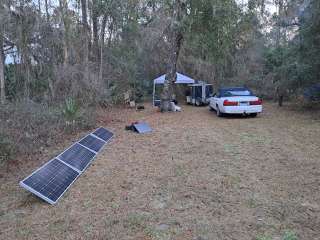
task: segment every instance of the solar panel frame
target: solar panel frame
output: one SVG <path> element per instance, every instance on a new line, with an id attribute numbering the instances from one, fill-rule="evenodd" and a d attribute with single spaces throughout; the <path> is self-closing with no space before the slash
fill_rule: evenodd
<path id="1" fill-rule="evenodd" d="M 68 166 L 77 171 L 81 174 L 82 173 L 86 170 L 93 160 L 97 155 L 97 153 L 82 145 L 78 142 L 77 142 L 73 144 L 68 148 L 66 149 L 56 157 L 58 159 Z M 83 168 L 82 170 L 77 168 L 78 167 L 73 166 L 68 162 L 67 162 L 63 159 L 61 158 L 63 154 L 64 154 L 73 147 L 76 145 L 78 145 L 89 151 L 93 154 L 94 154 L 94 155 Z"/>
<path id="2" fill-rule="evenodd" d="M 65 189 L 56 200 L 57 201 L 54 201 L 44 195 L 33 188 L 24 183 L 24 181 L 35 174 L 39 171 L 44 168 L 48 165 L 53 161 L 56 160 L 67 167 L 71 168 L 70 167 L 60 160 L 56 158 L 54 158 L 50 160 L 42 166 L 34 171 L 29 175 L 19 182 L 19 185 L 25 189 L 29 191 L 47 202 L 52 205 L 56 204 L 59 200 L 65 193 L 73 184 L 78 178 L 80 175 L 80 173 L 74 169 L 72 167 L 71 169 L 75 171 L 77 174 L 77 175 L 74 179 Z"/>

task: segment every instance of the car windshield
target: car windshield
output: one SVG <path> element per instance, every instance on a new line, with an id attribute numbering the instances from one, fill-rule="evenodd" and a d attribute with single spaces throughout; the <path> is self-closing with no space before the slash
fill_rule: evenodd
<path id="1" fill-rule="evenodd" d="M 240 96 L 252 96 L 252 92 L 250 90 L 246 89 L 233 90 L 229 89 L 231 90 L 225 89 L 227 90 L 221 90 L 220 92 L 220 96 L 223 97 Z"/>

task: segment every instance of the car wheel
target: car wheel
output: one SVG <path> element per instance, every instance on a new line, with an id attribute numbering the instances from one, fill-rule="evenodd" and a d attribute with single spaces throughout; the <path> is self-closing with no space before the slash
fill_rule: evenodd
<path id="1" fill-rule="evenodd" d="M 257 117 L 257 113 L 252 113 L 251 112 L 250 117 Z"/>
<path id="2" fill-rule="evenodd" d="M 217 105 L 216 113 L 218 117 L 222 117 L 223 115 L 223 114 L 220 110 L 218 106 Z"/>

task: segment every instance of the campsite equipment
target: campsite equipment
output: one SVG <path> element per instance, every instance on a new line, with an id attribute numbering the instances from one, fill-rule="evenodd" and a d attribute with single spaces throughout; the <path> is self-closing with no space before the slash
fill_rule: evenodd
<path id="1" fill-rule="evenodd" d="M 140 104 L 139 103 L 136 107 L 136 110 L 144 110 L 145 109 L 144 105 Z"/>
<path id="2" fill-rule="evenodd" d="M 130 107 L 131 108 L 135 108 L 135 107 L 143 102 L 143 95 L 141 91 L 142 90 L 136 89 L 130 89 L 124 93 L 124 103 Z"/>
<path id="3" fill-rule="evenodd" d="M 199 83 L 189 85 L 190 89 L 189 93 L 191 94 L 188 96 L 186 96 L 187 102 L 188 104 L 197 105 L 195 106 L 205 105 L 209 104 L 209 98 L 212 96 L 213 90 L 212 84 L 207 84 L 204 82 L 200 81 Z"/>
<path id="4" fill-rule="evenodd" d="M 131 108 L 134 108 L 136 105 L 134 100 L 132 102 L 131 100 L 129 104 Z"/>
<path id="5" fill-rule="evenodd" d="M 125 130 L 137 131 L 136 130 L 134 126 L 134 124 L 138 124 L 140 122 L 137 121 L 135 122 L 133 122 L 129 125 L 125 126 Z"/>
<path id="6" fill-rule="evenodd" d="M 138 133 L 145 133 L 152 132 L 152 128 L 145 122 L 134 122 L 130 125 L 125 127 L 126 130 L 130 130 L 134 131 Z"/>
<path id="7" fill-rule="evenodd" d="M 81 175 L 94 159 L 105 144 L 113 137 L 113 133 L 102 127 L 100 127 L 95 131 L 87 135 L 79 141 L 72 145 L 59 155 L 54 158 L 35 171 L 30 175 L 21 181 L 19 185 L 27 190 L 51 204 L 55 204 L 68 189 L 77 178 Z"/>
<path id="8" fill-rule="evenodd" d="M 161 85 L 163 85 L 165 81 L 165 74 L 153 80 L 153 106 L 160 106 L 161 101 L 157 95 L 156 93 L 157 91 L 156 86 Z M 196 81 L 193 79 L 187 76 L 177 72 L 177 78 L 175 84 L 194 84 Z"/>
<path id="9" fill-rule="evenodd" d="M 130 107 L 130 108 L 134 108 L 136 105 L 136 103 L 134 99 L 133 94 L 131 90 L 128 90 L 128 91 L 124 93 L 124 103 Z"/>
<path id="10" fill-rule="evenodd" d="M 124 100 L 125 104 L 129 105 L 130 103 L 130 97 L 131 93 L 132 92 L 128 91 L 124 93 Z"/>
<path id="11" fill-rule="evenodd" d="M 150 126 L 146 123 L 144 122 L 140 122 L 138 123 L 133 125 L 138 133 L 145 133 L 152 132 L 152 130 Z"/>
<path id="12" fill-rule="evenodd" d="M 171 111 L 176 112 L 181 112 L 181 107 L 177 106 L 173 100 L 170 104 L 170 107 Z"/>
<path id="13" fill-rule="evenodd" d="M 306 89 L 305 89 L 303 94 L 305 99 L 309 100 L 310 101 L 320 101 L 320 83 L 307 87 Z"/>

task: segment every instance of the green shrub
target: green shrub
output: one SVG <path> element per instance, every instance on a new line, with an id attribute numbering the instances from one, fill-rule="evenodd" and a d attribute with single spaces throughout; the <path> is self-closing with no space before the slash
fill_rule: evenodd
<path id="1" fill-rule="evenodd" d="M 272 240 L 272 237 L 267 235 L 260 235 L 256 237 L 256 240 Z"/>
<path id="2" fill-rule="evenodd" d="M 63 107 L 62 112 L 66 121 L 66 124 L 69 125 L 74 125 L 77 118 L 79 114 L 79 108 L 75 101 L 71 98 L 67 98 Z"/>
<path id="3" fill-rule="evenodd" d="M 5 162 L 13 158 L 14 156 L 14 145 L 6 135 L 2 134 L 0 134 L 0 165 L 1 165 Z"/>
<path id="4" fill-rule="evenodd" d="M 282 240 L 298 240 L 298 237 L 297 236 L 293 231 L 289 230 L 285 232 L 283 238 L 282 236 Z"/>
<path id="5" fill-rule="evenodd" d="M 42 147 L 44 147 L 52 145 L 61 133 L 63 129 L 63 121 L 61 121 L 61 113 L 58 108 L 48 106 L 48 105 L 36 103 L 31 101 L 23 102 L 8 103 L 4 106 L 0 108 L 0 134 L 2 133 L 4 141 L 7 149 L 9 143 L 15 154 L 19 155 L 23 155 L 42 151 Z"/>
<path id="6" fill-rule="evenodd" d="M 46 104 L 35 103 L 31 101 L 23 102 L 8 103 L 0 108 L 0 164 L 17 156 L 41 153 L 47 148 L 60 142 L 61 143 L 61 137 L 64 131 L 69 130 L 87 130 L 95 127 L 95 107 L 82 109 L 78 108 L 73 101 L 69 102 L 62 111 L 61 105 L 56 105 L 50 106 Z M 66 120 L 70 121 L 74 120 L 74 124 L 71 128 L 66 126 Z"/>
<path id="7" fill-rule="evenodd" d="M 65 101 L 65 103 L 63 106 L 62 113 L 65 120 L 65 124 L 66 126 L 65 130 L 68 132 L 72 132 L 78 129 L 89 129 L 95 126 L 95 109 L 96 108 L 87 106 L 84 108 L 80 108 L 76 101 L 70 98 Z"/>

